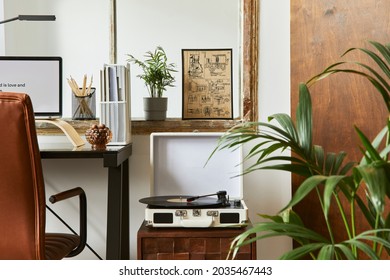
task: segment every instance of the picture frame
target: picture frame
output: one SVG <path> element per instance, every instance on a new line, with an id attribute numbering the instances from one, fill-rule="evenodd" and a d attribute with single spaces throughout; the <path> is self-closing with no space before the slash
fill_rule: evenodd
<path id="1" fill-rule="evenodd" d="M 182 119 L 233 119 L 233 75 L 232 71 L 233 67 L 233 53 L 232 49 L 182 49 L 182 71 L 183 75 L 182 86 Z"/>

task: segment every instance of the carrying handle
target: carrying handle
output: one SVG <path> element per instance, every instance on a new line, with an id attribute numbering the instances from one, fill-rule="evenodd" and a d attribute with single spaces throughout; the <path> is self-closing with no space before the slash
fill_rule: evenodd
<path id="1" fill-rule="evenodd" d="M 186 228 L 191 228 L 195 227 L 198 228 L 207 228 L 211 226 L 213 222 L 213 217 L 210 216 L 203 219 L 181 219 L 181 225 Z"/>

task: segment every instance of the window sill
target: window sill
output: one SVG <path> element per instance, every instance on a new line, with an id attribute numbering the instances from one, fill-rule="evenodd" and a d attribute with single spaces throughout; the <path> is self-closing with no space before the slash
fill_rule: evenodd
<path id="1" fill-rule="evenodd" d="M 202 132 L 224 132 L 235 125 L 241 122 L 241 120 L 184 120 L 177 118 L 169 118 L 163 121 L 146 121 L 141 119 L 131 120 L 132 130 L 132 135 L 148 135 L 153 132 L 195 132 L 193 131 Z M 63 119 L 73 126 L 80 135 L 84 135 L 87 129 L 93 124 L 98 124 L 99 120 L 81 120 Z M 60 129 L 53 125 L 45 123 L 37 123 L 36 126 L 38 135 L 62 135 L 63 133 Z"/>

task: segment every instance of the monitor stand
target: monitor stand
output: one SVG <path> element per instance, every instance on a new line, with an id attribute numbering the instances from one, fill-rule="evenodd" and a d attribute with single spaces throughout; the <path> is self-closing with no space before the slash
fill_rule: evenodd
<path id="1" fill-rule="evenodd" d="M 85 142 L 71 125 L 65 121 L 60 119 L 36 119 L 35 121 L 39 123 L 49 123 L 54 125 L 61 129 L 73 145 L 73 146 L 77 147 L 81 146 L 85 144 Z"/>

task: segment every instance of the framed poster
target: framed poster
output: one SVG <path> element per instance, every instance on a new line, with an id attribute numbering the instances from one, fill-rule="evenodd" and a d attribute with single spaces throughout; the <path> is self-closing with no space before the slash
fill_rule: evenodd
<path id="1" fill-rule="evenodd" d="M 182 119 L 233 119 L 232 72 L 232 49 L 182 49 L 183 98 Z"/>

